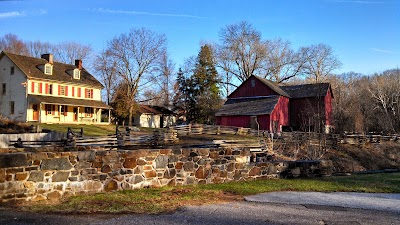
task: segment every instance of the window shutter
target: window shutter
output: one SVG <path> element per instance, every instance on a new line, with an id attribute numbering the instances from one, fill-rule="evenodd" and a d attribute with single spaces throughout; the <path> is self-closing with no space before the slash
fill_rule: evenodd
<path id="1" fill-rule="evenodd" d="M 52 115 L 55 115 L 55 109 L 56 109 L 55 105 L 52 105 Z"/>
<path id="2" fill-rule="evenodd" d="M 78 93 L 78 97 L 81 97 L 81 88 L 79 88 L 77 89 Z"/>
<path id="3" fill-rule="evenodd" d="M 45 94 L 49 94 L 49 85 L 47 82 L 45 85 Z"/>
<path id="4" fill-rule="evenodd" d="M 64 116 L 67 116 L 67 111 L 68 107 L 66 106 L 64 106 Z"/>
<path id="5" fill-rule="evenodd" d="M 34 82 L 32 82 L 31 85 L 31 92 L 34 93 Z"/>
<path id="6" fill-rule="evenodd" d="M 61 95 L 61 87 L 62 86 L 58 85 L 58 95 Z"/>
<path id="7" fill-rule="evenodd" d="M 76 88 L 72 87 L 72 97 L 76 96 L 75 95 L 75 89 Z"/>
<path id="8" fill-rule="evenodd" d="M 39 83 L 39 93 L 42 93 L 42 83 Z"/>
<path id="9" fill-rule="evenodd" d="M 68 86 L 65 86 L 65 96 L 68 96 Z"/>
<path id="10" fill-rule="evenodd" d="M 85 93 L 85 98 L 89 97 L 88 96 L 87 93 L 87 89 L 86 88 L 84 89 Z"/>
<path id="11" fill-rule="evenodd" d="M 91 94 L 91 98 L 93 99 L 93 89 L 90 90 Z"/>

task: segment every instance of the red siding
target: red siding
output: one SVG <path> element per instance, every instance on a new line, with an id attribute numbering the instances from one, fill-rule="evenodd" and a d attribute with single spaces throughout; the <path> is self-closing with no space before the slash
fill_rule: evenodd
<path id="1" fill-rule="evenodd" d="M 318 115 L 326 117 L 325 116 L 325 107 L 324 98 L 322 97 L 318 97 L 314 98 L 291 99 L 290 102 L 291 126 L 299 127 L 311 125 L 316 122 L 312 117 L 314 117 Z"/>
<path id="2" fill-rule="evenodd" d="M 250 127 L 250 117 L 248 116 L 223 116 L 221 117 L 217 117 L 217 123 L 218 125 L 227 126 L 246 127 Z"/>
<path id="3" fill-rule="evenodd" d="M 280 126 L 289 126 L 290 122 L 289 115 L 289 98 L 282 96 L 279 99 L 277 104 L 271 114 L 270 119 L 272 121 L 278 121 L 278 128 L 279 130 Z M 272 127 L 269 127 L 271 128 L 267 130 L 272 130 Z"/>
<path id="4" fill-rule="evenodd" d="M 239 86 L 228 98 L 247 97 L 260 96 L 277 95 L 277 93 L 275 92 L 259 80 L 253 77 L 249 79 L 248 79 Z M 252 86 L 252 80 L 254 80 L 254 86 Z"/>
<path id="5" fill-rule="evenodd" d="M 270 124 L 270 115 L 259 115 L 258 117 L 257 115 L 257 120 L 260 126 L 260 130 L 269 130 Z"/>

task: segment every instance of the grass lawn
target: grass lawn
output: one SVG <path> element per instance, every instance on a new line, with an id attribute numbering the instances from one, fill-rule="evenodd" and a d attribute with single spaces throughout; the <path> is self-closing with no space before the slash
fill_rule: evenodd
<path id="1" fill-rule="evenodd" d="M 208 204 L 227 201 L 242 200 L 243 196 L 275 191 L 307 191 L 330 192 L 345 192 L 400 193 L 400 173 L 391 173 L 389 174 L 378 174 L 358 175 L 338 177 L 326 177 L 315 179 L 282 179 L 264 180 L 207 185 L 167 187 L 132 190 L 72 197 L 60 203 L 54 204 L 36 204 L 22 207 L 26 210 L 42 212 L 73 213 L 148 213 L 152 214 L 171 212 L 184 205 Z"/>
<path id="2" fill-rule="evenodd" d="M 63 132 L 66 133 L 69 126 L 75 132 L 79 132 L 82 127 L 85 135 L 88 136 L 104 136 L 108 135 L 115 134 L 116 125 L 98 125 L 70 124 L 42 124 L 38 125 L 43 129 L 46 129 L 59 132 Z M 38 124 L 33 124 L 36 125 Z"/>

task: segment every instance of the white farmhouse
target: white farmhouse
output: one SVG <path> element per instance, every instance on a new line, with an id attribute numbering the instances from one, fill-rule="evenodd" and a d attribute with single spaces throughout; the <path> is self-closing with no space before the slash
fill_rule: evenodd
<path id="1" fill-rule="evenodd" d="M 102 110 L 107 110 L 109 114 L 110 107 L 101 101 L 101 90 L 104 86 L 87 71 L 83 68 L 81 60 L 75 60 L 75 65 L 54 62 L 52 54 L 45 54 L 40 58 L 36 58 L 4 52 L 0 53 L 0 116 L 14 120 L 24 122 L 29 122 L 33 121 L 41 123 L 83 123 L 87 124 L 102 123 L 110 123 L 109 119 L 102 122 L 101 118 Z"/>

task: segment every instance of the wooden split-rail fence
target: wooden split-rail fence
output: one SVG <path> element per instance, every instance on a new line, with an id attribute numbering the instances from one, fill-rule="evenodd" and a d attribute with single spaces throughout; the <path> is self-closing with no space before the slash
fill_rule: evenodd
<path id="1" fill-rule="evenodd" d="M 130 127 L 116 126 L 116 130 L 115 134 L 101 137 L 92 137 L 84 136 L 84 129 L 74 130 L 68 129 L 66 139 L 49 141 L 26 141 L 20 140 L 11 141 L 10 146 L 19 147 L 59 146 L 102 146 L 109 147 L 132 146 L 156 146 L 176 143 L 179 139 L 179 136 L 192 135 L 237 135 L 263 137 L 264 142 L 257 145 L 248 142 L 244 143 L 240 141 L 226 141 L 216 144 L 216 146 L 229 145 L 229 146 L 244 145 L 248 145 L 255 148 L 258 147 L 273 145 L 273 139 L 278 139 L 281 145 L 299 144 L 306 143 L 310 145 L 318 146 L 322 145 L 336 148 L 339 143 L 357 144 L 370 143 L 378 143 L 382 141 L 400 141 L 400 135 L 394 135 L 389 136 L 379 135 L 373 135 L 347 134 L 340 136 L 336 134 L 327 134 L 307 132 L 283 132 L 278 135 L 269 133 L 268 131 L 258 130 L 247 128 L 228 126 L 196 124 L 174 126 L 169 128 L 155 129 L 152 134 L 139 134 L 132 132 Z"/>

